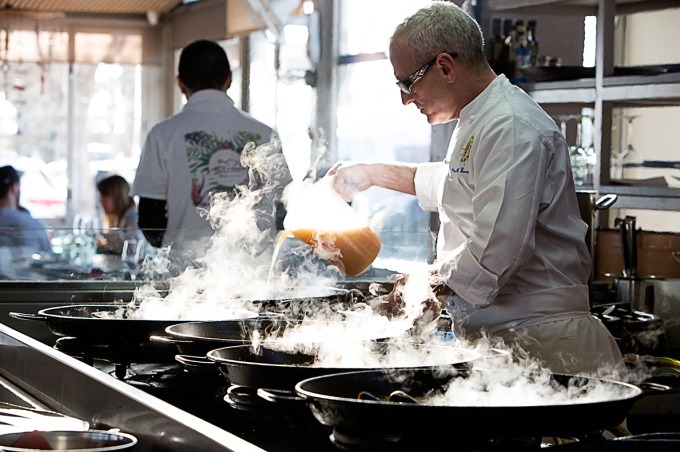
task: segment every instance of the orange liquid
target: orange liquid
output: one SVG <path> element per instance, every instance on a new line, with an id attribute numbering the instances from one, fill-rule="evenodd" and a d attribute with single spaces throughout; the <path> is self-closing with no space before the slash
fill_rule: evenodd
<path id="1" fill-rule="evenodd" d="M 359 229 L 332 231 L 325 231 L 302 228 L 288 231 L 281 235 L 275 249 L 274 260 L 282 242 L 286 237 L 293 236 L 306 243 L 321 257 L 337 267 L 345 274 L 351 276 L 356 276 L 364 272 L 376 258 L 381 248 L 381 242 L 377 235 L 368 227 Z"/>
<path id="2" fill-rule="evenodd" d="M 346 274 L 350 276 L 356 276 L 365 271 L 376 258 L 381 248 L 381 241 L 369 227 L 360 229 L 336 231 L 322 231 L 310 229 L 298 229 L 291 231 L 292 235 L 310 245 L 321 257 L 326 259 Z"/>

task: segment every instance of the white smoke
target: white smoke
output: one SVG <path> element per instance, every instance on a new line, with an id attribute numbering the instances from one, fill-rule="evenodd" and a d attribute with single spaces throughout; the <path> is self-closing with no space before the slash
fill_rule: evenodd
<path id="1" fill-rule="evenodd" d="M 338 269 L 319 259 L 309 246 L 293 239 L 279 241 L 271 228 L 274 215 L 272 196 L 284 189 L 276 184 L 276 171 L 280 169 L 282 154 L 277 151 L 278 142 L 258 147 L 250 146 L 244 151 L 243 162 L 251 167 L 251 177 L 258 183 L 238 188 L 234 197 L 221 194 L 213 194 L 210 210 L 203 213 L 216 230 L 203 257 L 177 275 L 167 279 L 167 293 L 160 293 L 152 282 L 138 289 L 132 304 L 138 307 L 133 318 L 192 320 L 224 320 L 256 314 L 266 306 L 272 311 L 295 320 L 271 337 L 252 337 L 252 341 L 288 351 L 315 355 L 315 366 L 346 368 L 386 368 L 398 366 L 427 366 L 466 362 L 480 371 L 480 380 L 470 378 L 450 385 L 458 404 L 498 404 L 505 399 L 516 405 L 521 396 L 526 404 L 536 404 L 549 398 L 551 403 L 582 395 L 565 392 L 557 395 L 547 379 L 548 372 L 517 349 L 511 350 L 502 343 L 485 338 L 470 343 L 463 338 L 443 343 L 436 330 L 440 306 L 434 287 L 447 278 L 440 273 L 455 272 L 455 259 L 446 259 L 452 264 L 443 269 L 429 266 L 414 267 L 399 285 L 398 298 L 401 305 L 389 315 L 380 312 L 394 307 L 393 295 L 383 287 L 373 284 L 368 293 L 351 302 L 338 303 L 339 298 L 333 295 L 342 276 Z M 287 227 L 345 228 L 332 218 L 338 211 L 343 212 L 353 228 L 360 224 L 346 203 L 324 202 L 323 191 L 331 188 L 324 178 L 318 185 L 310 181 L 289 185 L 285 193 L 288 208 Z M 167 248 L 145 264 L 158 273 L 170 265 Z M 385 343 L 376 350 L 376 339 L 380 339 Z M 284 266 L 279 260 L 286 261 L 294 264 Z M 503 390 L 506 394 L 496 395 L 496 390 Z M 543 386 L 550 394 L 543 395 Z"/>

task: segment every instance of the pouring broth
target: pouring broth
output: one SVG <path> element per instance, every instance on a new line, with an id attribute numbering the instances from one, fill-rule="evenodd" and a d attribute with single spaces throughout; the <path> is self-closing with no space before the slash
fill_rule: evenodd
<path id="1" fill-rule="evenodd" d="M 327 177 L 313 184 L 301 187 L 296 191 L 289 192 L 286 205 L 287 213 L 284 223 L 285 231 L 280 237 L 275 249 L 274 258 L 275 260 L 282 243 L 286 238 L 295 237 L 310 246 L 316 255 L 334 265 L 343 273 L 350 276 L 356 276 L 364 272 L 376 258 L 382 246 L 381 240 L 351 206 L 336 193 L 332 186 L 332 179 Z"/>
<path id="2" fill-rule="evenodd" d="M 369 227 L 364 227 L 359 229 L 355 229 L 332 231 L 326 231 L 313 229 L 301 228 L 286 232 L 282 237 L 292 236 L 308 244 L 320 256 L 339 268 L 345 275 L 356 276 L 364 272 L 371 264 L 377 256 L 381 248 L 381 241 Z"/>

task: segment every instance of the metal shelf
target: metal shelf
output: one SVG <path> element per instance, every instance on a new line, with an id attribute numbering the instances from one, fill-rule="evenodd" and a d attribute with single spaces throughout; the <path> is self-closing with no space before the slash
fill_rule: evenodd
<path id="1" fill-rule="evenodd" d="M 608 185 L 599 187 L 599 195 L 612 194 L 617 194 L 616 208 L 622 208 L 650 210 L 680 211 L 680 189 L 671 187 L 633 186 Z"/>
<path id="2" fill-rule="evenodd" d="M 597 15 L 598 0 L 484 0 L 484 8 L 488 11 L 517 11 L 530 10 L 535 14 L 556 14 L 587 15 Z M 680 1 L 676 0 L 616 0 L 617 14 L 632 14 L 637 12 L 667 9 L 680 6 Z"/>
<path id="3" fill-rule="evenodd" d="M 609 101 L 636 106 L 665 106 L 680 105 L 680 73 L 674 72 L 665 74 L 645 76 L 610 77 L 603 80 L 602 97 L 603 101 Z"/>
<path id="4" fill-rule="evenodd" d="M 578 16 L 597 15 L 598 24 L 596 69 L 604 68 L 604 73 L 596 71 L 594 77 L 574 80 L 525 83 L 520 85 L 537 103 L 548 106 L 573 107 L 589 106 L 594 108 L 596 120 L 594 126 L 601 131 L 599 139 L 594 143 L 598 159 L 607 163 L 611 158 L 611 136 L 609 131 L 612 126 L 612 112 L 614 108 L 680 106 L 680 72 L 669 72 L 653 75 L 606 75 L 614 73 L 614 22 L 617 16 L 630 15 L 638 12 L 680 8 L 680 0 L 483 0 L 482 7 L 485 14 L 498 12 L 529 13 L 533 15 Z M 680 189 L 663 186 L 616 185 L 597 174 L 596 179 L 608 185 L 595 184 L 599 195 L 618 194 L 617 207 L 649 210 L 680 211 Z"/>
<path id="5" fill-rule="evenodd" d="M 602 101 L 616 102 L 620 106 L 650 106 L 671 106 L 680 105 L 680 72 L 676 72 L 656 75 L 604 77 L 602 91 Z M 536 83 L 527 83 L 520 85 L 537 103 L 562 104 L 593 104 L 596 98 L 595 78 L 569 81 L 556 81 Z"/>
<path id="6" fill-rule="evenodd" d="M 594 88 L 577 88 L 575 89 L 541 89 L 527 90 L 530 96 L 539 104 L 594 104 L 596 97 L 596 92 Z"/>

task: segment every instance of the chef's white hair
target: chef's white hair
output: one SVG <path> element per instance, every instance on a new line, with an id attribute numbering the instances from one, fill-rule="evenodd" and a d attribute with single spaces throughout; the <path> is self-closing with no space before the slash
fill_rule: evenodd
<path id="1" fill-rule="evenodd" d="M 446 1 L 435 1 L 430 5 L 422 8 L 406 19 L 396 27 L 390 40 L 390 50 L 394 46 L 400 46 L 414 60 L 423 64 L 441 52 L 457 52 L 460 60 L 465 64 L 471 67 L 484 68 L 486 64 L 483 35 L 479 24 L 463 10 L 452 2 Z"/>

